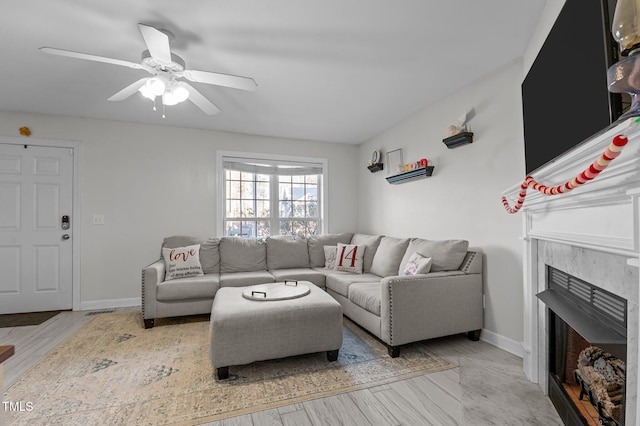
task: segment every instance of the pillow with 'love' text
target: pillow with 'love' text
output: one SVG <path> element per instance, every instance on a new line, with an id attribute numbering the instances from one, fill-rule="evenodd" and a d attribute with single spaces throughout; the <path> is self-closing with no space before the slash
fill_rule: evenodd
<path id="1" fill-rule="evenodd" d="M 173 248 L 163 248 L 162 252 L 165 264 L 165 282 L 173 279 L 184 278 L 203 275 L 203 272 L 199 256 L 200 244 L 183 247 Z"/>

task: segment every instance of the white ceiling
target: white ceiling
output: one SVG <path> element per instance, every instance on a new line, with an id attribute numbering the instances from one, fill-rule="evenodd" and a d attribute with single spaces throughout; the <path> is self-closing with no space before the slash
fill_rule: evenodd
<path id="1" fill-rule="evenodd" d="M 155 124 L 344 143 L 360 143 L 486 74 L 521 56 L 547 0 L 306 0 L 202 0 L 180 1 L 154 0 L 36 0 L 6 1 L 0 16 L 0 51 L 3 61 L 0 70 L 0 110 L 42 113 Z M 166 109 L 166 119 L 152 109 L 152 102 L 137 94 L 121 102 L 110 102 L 106 99 L 136 80 L 149 75 L 145 71 L 45 54 L 37 49 L 46 46 L 137 62 L 146 46 L 136 24 L 143 23 L 173 32 L 172 51 L 186 60 L 186 68 L 252 77 L 259 85 L 256 93 L 196 83 L 192 85 L 222 110 L 215 116 L 206 115 L 188 101 Z M 451 111 L 452 120 L 465 111 Z"/>

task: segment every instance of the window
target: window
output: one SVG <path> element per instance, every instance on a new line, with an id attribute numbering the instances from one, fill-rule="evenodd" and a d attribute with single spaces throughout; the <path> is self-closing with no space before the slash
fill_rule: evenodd
<path id="1" fill-rule="evenodd" d="M 237 236 L 245 238 L 265 238 L 272 235 L 288 235 L 296 237 L 316 235 L 322 232 L 323 226 L 322 193 L 324 173 L 326 169 L 325 162 L 314 162 L 286 159 L 241 157 L 221 154 L 219 163 L 222 167 L 222 191 L 224 202 L 222 225 L 222 233 L 226 236 Z"/>

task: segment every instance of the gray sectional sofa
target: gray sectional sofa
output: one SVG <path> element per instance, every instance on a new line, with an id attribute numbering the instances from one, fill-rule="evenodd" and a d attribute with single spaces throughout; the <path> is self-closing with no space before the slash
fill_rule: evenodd
<path id="1" fill-rule="evenodd" d="M 466 332 L 472 340 L 477 340 L 483 325 L 482 278 L 482 256 L 480 252 L 468 251 L 468 242 L 463 240 L 434 241 L 415 238 L 394 238 L 389 236 L 342 233 L 295 239 L 288 237 L 270 237 L 263 241 L 230 237 L 202 239 L 184 236 L 166 237 L 163 243 L 163 248 L 177 248 L 200 243 L 200 261 L 204 275 L 165 281 L 165 261 L 161 258 L 142 269 L 142 309 L 145 328 L 153 327 L 155 318 L 211 313 L 213 298 L 220 287 L 236 287 L 290 280 L 302 280 L 309 281 L 325 290 L 341 304 L 345 315 L 387 344 L 390 356 L 399 356 L 399 346 L 412 342 Z M 339 244 L 354 244 L 364 248 L 362 272 L 357 273 L 338 270 L 326 264 L 325 247 L 333 247 Z M 431 269 L 428 273 L 413 275 L 402 275 L 414 252 L 431 259 Z"/>

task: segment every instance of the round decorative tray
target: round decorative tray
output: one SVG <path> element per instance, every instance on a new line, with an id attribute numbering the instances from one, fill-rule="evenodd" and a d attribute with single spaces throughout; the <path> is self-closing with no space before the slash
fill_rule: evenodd
<path id="1" fill-rule="evenodd" d="M 242 294 L 244 298 L 259 301 L 272 301 L 292 299 L 302 297 L 310 293 L 310 287 L 304 284 L 300 284 L 296 281 L 286 281 L 276 283 L 256 285 L 247 287 Z"/>

